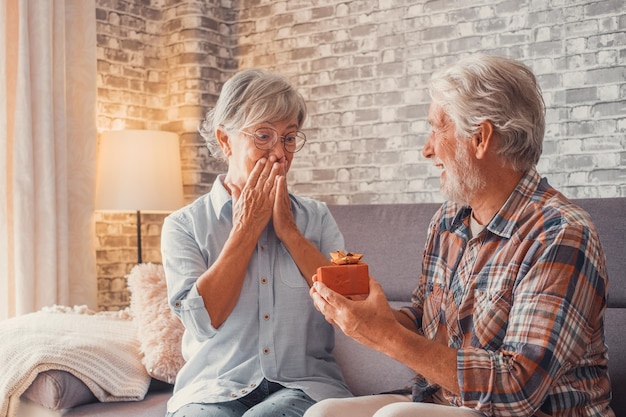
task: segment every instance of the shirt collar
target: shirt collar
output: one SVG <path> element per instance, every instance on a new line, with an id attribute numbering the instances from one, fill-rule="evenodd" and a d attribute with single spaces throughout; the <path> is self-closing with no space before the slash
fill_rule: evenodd
<path id="1" fill-rule="evenodd" d="M 489 231 L 506 238 L 510 238 L 516 231 L 520 216 L 524 209 L 531 201 L 537 190 L 544 181 L 542 179 L 535 168 L 531 168 L 521 179 L 502 207 L 490 222 L 487 227 Z"/>
<path id="2" fill-rule="evenodd" d="M 502 207 L 498 211 L 485 228 L 491 232 L 505 238 L 510 238 L 516 231 L 520 215 L 524 208 L 532 199 L 537 190 L 541 186 L 548 186 L 546 181 L 541 178 L 535 168 L 531 168 L 520 180 L 516 187 L 507 199 Z M 468 206 L 464 206 L 456 212 L 450 226 L 452 230 L 463 231 L 467 233 L 469 239 L 469 229 L 465 226 L 464 222 L 467 217 L 471 215 L 472 209 Z"/>
<path id="3" fill-rule="evenodd" d="M 226 206 L 232 206 L 232 197 L 226 189 L 223 183 L 225 178 L 225 174 L 220 174 L 216 179 L 213 184 L 209 196 L 210 196 L 211 204 L 215 215 L 218 219 Z"/>

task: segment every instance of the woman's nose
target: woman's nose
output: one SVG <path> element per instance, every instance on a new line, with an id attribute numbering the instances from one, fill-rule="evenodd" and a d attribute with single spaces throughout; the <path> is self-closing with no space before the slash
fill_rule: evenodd
<path id="1" fill-rule="evenodd" d="M 284 159 L 286 155 L 286 150 L 285 152 L 284 146 L 281 139 L 279 137 L 279 139 L 275 145 L 270 151 L 271 154 L 275 155 L 278 161 L 280 161 Z"/>

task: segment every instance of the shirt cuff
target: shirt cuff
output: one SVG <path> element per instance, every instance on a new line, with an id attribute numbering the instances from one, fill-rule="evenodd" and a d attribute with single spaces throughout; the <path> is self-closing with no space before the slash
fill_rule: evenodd
<path id="1" fill-rule="evenodd" d="M 185 298 L 174 302 L 174 308 L 184 324 L 186 330 L 194 334 L 195 338 L 200 340 L 213 337 L 217 333 L 217 329 L 212 326 L 210 317 L 204 305 L 204 301 L 198 291 L 197 285 L 193 285 Z"/>

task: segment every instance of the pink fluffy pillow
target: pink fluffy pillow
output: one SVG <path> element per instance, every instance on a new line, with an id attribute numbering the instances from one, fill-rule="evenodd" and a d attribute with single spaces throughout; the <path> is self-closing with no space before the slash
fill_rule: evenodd
<path id="1" fill-rule="evenodd" d="M 138 338 L 140 342 L 140 351 L 143 355 L 142 362 L 148 372 L 153 378 L 173 384 L 177 373 L 185 362 L 181 353 L 181 340 L 184 328 L 180 320 L 176 317 L 168 306 L 166 281 L 163 266 L 159 264 L 145 263 L 134 266 L 127 278 L 128 284 L 131 293 L 130 308 L 137 326 Z"/>

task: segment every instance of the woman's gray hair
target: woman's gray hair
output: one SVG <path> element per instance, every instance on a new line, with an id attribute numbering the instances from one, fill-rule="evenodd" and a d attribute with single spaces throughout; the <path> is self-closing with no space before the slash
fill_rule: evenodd
<path id="1" fill-rule="evenodd" d="M 303 98 L 285 78 L 277 74 L 254 68 L 238 72 L 223 85 L 220 95 L 214 108 L 207 112 L 199 130 L 211 154 L 218 159 L 227 160 L 217 140 L 215 133 L 217 128 L 222 127 L 228 131 L 232 131 L 246 128 L 262 122 L 277 122 L 290 120 L 296 117 L 299 129 L 303 126 L 307 113 L 306 105 Z"/>
<path id="2" fill-rule="evenodd" d="M 457 137 L 466 138 L 470 137 L 478 131 L 480 123 L 487 120 L 493 124 L 498 139 L 496 152 L 509 162 L 516 171 L 523 172 L 535 166 L 541 156 L 545 124 L 545 105 L 540 88 L 534 75 L 528 67 L 520 62 L 504 57 L 477 54 L 463 59 L 451 67 L 433 74 L 430 84 L 430 94 L 433 102 L 439 105 L 456 126 Z"/>

